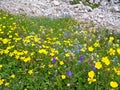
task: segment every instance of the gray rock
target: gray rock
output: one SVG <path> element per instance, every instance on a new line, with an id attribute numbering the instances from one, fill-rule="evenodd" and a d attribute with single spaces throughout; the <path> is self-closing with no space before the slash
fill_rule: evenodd
<path id="1" fill-rule="evenodd" d="M 51 2 L 53 3 L 53 4 L 57 6 L 60 5 L 60 2 L 59 2 L 55 0 Z"/>
<path id="2" fill-rule="evenodd" d="M 82 15 L 82 18 L 86 19 L 89 18 L 89 15 L 85 13 Z"/>
<path id="3" fill-rule="evenodd" d="M 47 16 L 52 18 L 56 18 L 67 17 L 74 18 L 79 21 L 92 22 L 96 23 L 96 26 L 94 27 L 104 27 L 104 26 L 111 30 L 113 30 L 115 29 L 120 32 L 120 5 L 119 3 L 114 1 L 110 3 L 114 3 L 112 4 L 107 4 L 111 2 L 106 2 L 106 4 L 100 4 L 103 5 L 95 9 L 92 9 L 91 7 L 83 5 L 81 1 L 80 4 L 72 5 L 70 5 L 69 0 L 32 0 L 34 1 L 30 0 L 0 0 L 0 8 L 8 11 L 14 14 L 24 13 L 24 14 L 32 16 Z M 98 3 L 100 0 L 95 0 L 97 2 L 93 2 L 95 1 L 93 0 L 89 0 L 94 3 Z M 106 0 L 101 0 L 102 1 L 108 1 Z"/>
<path id="4" fill-rule="evenodd" d="M 114 5 L 113 10 L 117 12 L 120 12 L 120 6 L 116 5 Z"/>

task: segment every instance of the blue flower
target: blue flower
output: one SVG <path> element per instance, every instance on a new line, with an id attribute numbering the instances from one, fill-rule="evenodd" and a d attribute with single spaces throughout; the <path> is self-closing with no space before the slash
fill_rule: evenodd
<path id="1" fill-rule="evenodd" d="M 84 60 L 84 56 L 82 54 L 80 57 L 81 62 L 82 61 Z"/>
<path id="2" fill-rule="evenodd" d="M 56 62 L 56 58 L 53 58 L 52 63 L 55 63 Z"/>
<path id="3" fill-rule="evenodd" d="M 70 70 L 67 72 L 68 76 L 72 76 L 72 71 Z"/>
<path id="4" fill-rule="evenodd" d="M 95 67 L 91 68 L 95 71 L 98 69 Z"/>

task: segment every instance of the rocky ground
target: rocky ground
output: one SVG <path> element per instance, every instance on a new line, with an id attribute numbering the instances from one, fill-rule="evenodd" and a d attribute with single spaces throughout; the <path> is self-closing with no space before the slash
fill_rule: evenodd
<path id="1" fill-rule="evenodd" d="M 0 9 L 3 9 L 10 12 L 14 14 L 19 14 L 19 13 L 28 15 L 33 16 L 47 16 L 53 18 L 65 17 L 69 17 L 74 18 L 80 21 L 90 22 L 94 22 L 96 25 L 96 27 L 104 27 L 104 26 L 111 30 L 115 30 L 116 32 L 120 32 L 120 3 L 116 4 L 111 4 L 113 5 L 107 4 L 109 5 L 103 5 L 95 9 L 92 9 L 91 7 L 83 5 L 82 3 L 74 5 L 71 5 L 69 2 L 69 0 L 0 0 Z"/>

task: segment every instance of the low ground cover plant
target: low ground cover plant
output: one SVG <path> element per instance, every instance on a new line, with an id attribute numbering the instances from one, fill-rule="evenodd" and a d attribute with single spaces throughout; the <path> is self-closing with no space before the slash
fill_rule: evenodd
<path id="1" fill-rule="evenodd" d="M 37 17 L 30 17 L 22 15 L 18 15 L 16 16 L 0 11 L 0 90 L 119 90 L 120 88 L 120 38 L 119 34 L 115 34 L 106 29 L 97 30 L 95 29 L 89 30 L 89 25 L 85 26 L 83 23 L 75 21 L 75 20 L 70 18 L 52 19 L 44 17 L 41 18 Z"/>
<path id="2" fill-rule="evenodd" d="M 89 6 L 93 9 L 99 7 L 100 5 L 100 3 L 96 4 L 98 3 L 90 3 L 90 0 L 71 0 L 70 3 L 71 4 L 79 4 L 81 1 L 84 5 Z"/>

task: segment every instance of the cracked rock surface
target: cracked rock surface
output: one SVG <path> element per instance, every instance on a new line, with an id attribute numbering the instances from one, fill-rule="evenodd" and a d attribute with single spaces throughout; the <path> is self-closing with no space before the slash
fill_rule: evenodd
<path id="1" fill-rule="evenodd" d="M 78 21 L 93 22 L 96 24 L 96 27 L 105 27 L 111 30 L 115 30 L 116 32 L 120 32 L 120 3 L 116 4 L 108 5 L 102 5 L 97 8 L 93 9 L 91 7 L 83 5 L 82 3 L 74 5 L 71 5 L 69 2 L 69 0 L 0 0 L 0 9 L 2 9 L 12 13 L 13 14 L 25 14 L 31 16 L 47 16 L 53 18 L 69 17 L 77 19 Z"/>

